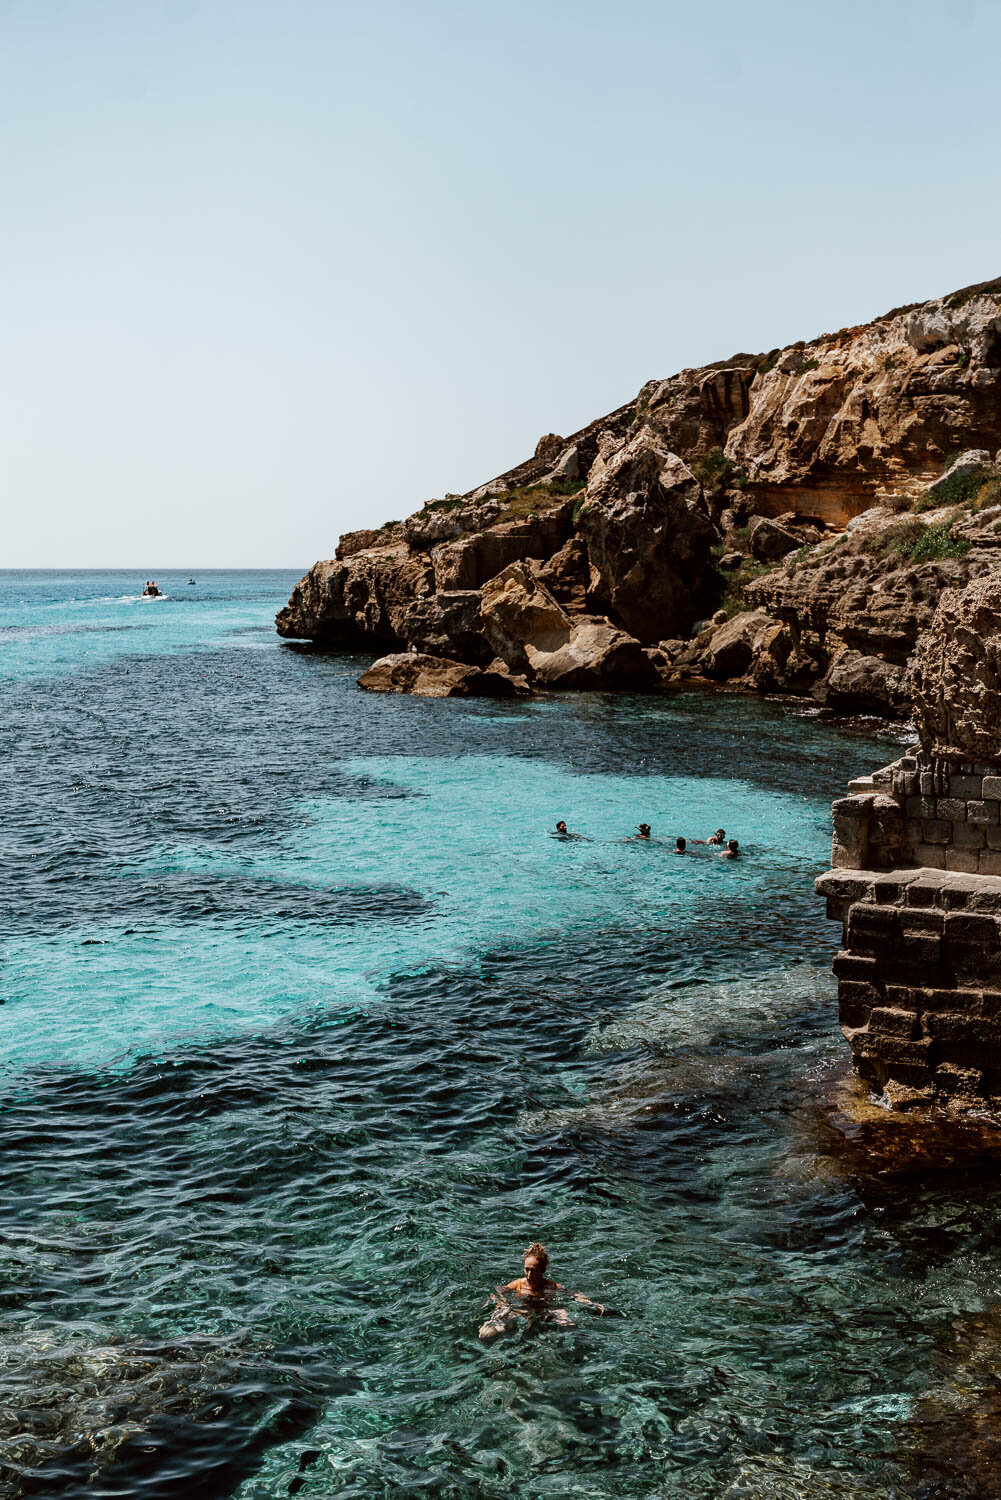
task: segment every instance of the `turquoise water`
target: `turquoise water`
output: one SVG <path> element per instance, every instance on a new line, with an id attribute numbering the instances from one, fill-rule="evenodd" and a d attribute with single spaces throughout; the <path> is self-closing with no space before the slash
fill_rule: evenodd
<path id="1" fill-rule="evenodd" d="M 5 1450 L 0 1402 L 0 1492 L 237 1496 L 917 1494 L 904 1449 L 915 1403 L 936 1381 L 952 1321 L 992 1305 L 998 1271 L 993 1184 L 977 1200 L 934 1182 L 900 1201 L 845 1171 L 824 1147 L 817 1103 L 844 1060 L 828 966 L 836 937 L 811 889 L 829 851 L 829 803 L 850 775 L 888 759 L 893 744 L 775 705 L 728 697 L 577 697 L 506 704 L 371 697 L 354 686 L 364 659 L 297 651 L 277 641 L 271 624 L 293 574 L 197 574 L 197 587 L 156 573 L 167 599 L 140 603 L 132 575 L 0 575 L 2 952 L 0 1081 L 6 1130 L 0 1282 L 6 1323 L 0 1366 L 28 1413 Z M 521 1248 L 536 1236 L 549 1242 L 556 1275 L 614 1310 L 568 1331 L 533 1322 L 488 1348 L 475 1338 L 490 1286 L 517 1273 Z M 721 823 L 742 842 L 744 859 L 672 854 L 674 836 L 703 837 Z M 74 1434 L 129 1418 L 96 1457 L 37 1414 L 51 1399 Z M 87 1370 L 118 1415 L 95 1417 Z M 563 842 L 548 833 L 561 816 L 583 837 Z M 654 825 L 649 845 L 628 838 L 641 820 Z"/>

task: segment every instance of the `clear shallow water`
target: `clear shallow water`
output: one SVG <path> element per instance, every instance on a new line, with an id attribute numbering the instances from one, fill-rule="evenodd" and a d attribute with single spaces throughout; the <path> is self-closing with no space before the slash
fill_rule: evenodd
<path id="1" fill-rule="evenodd" d="M 885 759 L 888 746 L 770 705 L 723 697 L 565 699 L 507 705 L 366 697 L 354 687 L 361 659 L 304 654 L 277 643 L 270 622 L 294 575 L 198 574 L 197 591 L 156 575 L 171 598 L 140 606 L 128 575 L 0 575 L 0 858 L 0 1092 L 4 1106 L 0 1491 L 106 1495 L 632 1495 L 977 1493 L 921 1488 L 905 1455 L 915 1401 L 954 1378 L 953 1322 L 997 1301 L 997 1189 L 929 1179 L 902 1191 L 859 1178 L 825 1149 L 814 1102 L 843 1058 L 828 967 L 835 936 L 811 890 L 829 848 L 829 801 L 852 773 Z M 487 1349 L 475 1337 L 489 1287 L 517 1273 L 519 1250 L 536 1235 L 551 1244 L 555 1274 L 619 1313 L 564 1332 L 537 1324 Z M 674 835 L 703 836 L 721 822 L 742 839 L 746 861 L 671 854 Z M 104 1461 L 68 1448 L 50 1408 L 75 1430 L 104 1430 Z M 566 844 L 546 834 L 561 815 L 588 838 Z M 664 843 L 623 841 L 642 819 Z"/>

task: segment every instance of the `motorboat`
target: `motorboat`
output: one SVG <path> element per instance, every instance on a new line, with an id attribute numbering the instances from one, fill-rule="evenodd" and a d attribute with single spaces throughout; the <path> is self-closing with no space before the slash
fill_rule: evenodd
<path id="1" fill-rule="evenodd" d="M 193 578 L 189 578 L 187 581 L 188 586 L 192 586 L 196 585 L 196 580 Z"/>
<path id="2" fill-rule="evenodd" d="M 163 592 L 154 581 L 148 581 L 144 586 L 141 595 L 142 598 L 156 598 L 163 597 Z"/>

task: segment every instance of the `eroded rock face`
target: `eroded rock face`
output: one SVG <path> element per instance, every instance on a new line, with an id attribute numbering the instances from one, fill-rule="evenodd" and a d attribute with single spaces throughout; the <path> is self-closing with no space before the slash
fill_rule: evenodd
<path id="1" fill-rule="evenodd" d="M 703 595 L 714 530 L 702 506 L 702 488 L 691 471 L 652 426 L 646 425 L 625 445 L 593 465 L 578 523 L 591 566 L 589 606 L 607 611 L 642 642 L 651 644 L 692 624 Z"/>
<path id="2" fill-rule="evenodd" d="M 308 639 L 323 643 L 352 645 L 377 643 L 398 644 L 407 640 L 405 621 L 415 601 L 426 599 L 435 592 L 434 570 L 425 556 L 411 552 L 403 543 L 375 551 L 362 551 L 342 562 L 333 561 L 317 563 L 296 586 L 288 604 L 276 617 L 278 633 L 287 638 Z"/>
<path id="3" fill-rule="evenodd" d="M 914 657 L 909 674 L 915 717 L 924 747 L 937 755 L 965 757 L 979 762 L 1001 759 L 1001 568 L 970 582 L 965 589 L 946 591 Z"/>
<path id="4" fill-rule="evenodd" d="M 811 509 L 834 524 L 862 511 L 882 495 L 920 487 L 936 477 L 947 454 L 963 447 L 996 450 L 1001 412 L 997 398 L 1001 376 L 1001 299 L 997 282 L 978 292 L 972 289 L 777 353 L 755 377 L 748 416 L 729 432 L 725 446 L 729 459 L 746 470 L 761 509 L 782 504 L 783 492 L 796 491 L 799 510 Z"/>
<path id="5" fill-rule="evenodd" d="M 639 689 L 656 686 L 660 676 L 638 641 L 606 621 L 571 616 L 559 605 L 542 580 L 537 565 L 515 563 L 483 588 L 482 613 L 485 633 L 501 659 L 516 671 L 523 671 L 539 686 L 563 690 L 598 690 L 619 687 Z"/>
<path id="6" fill-rule="evenodd" d="M 761 691 L 810 692 L 833 707 L 906 713 L 900 677 L 945 588 L 963 587 L 1001 562 L 1001 442 L 1001 279 L 765 355 L 744 355 L 644 385 L 637 399 L 565 438 L 548 433 L 525 462 L 470 492 L 430 503 L 410 519 L 342 537 L 335 561 L 316 563 L 277 618 L 279 633 L 332 645 L 407 649 L 483 667 L 501 650 L 528 673 L 533 651 L 551 657 L 576 639 L 581 653 L 636 664 L 636 654 L 584 645 L 583 624 L 608 620 L 657 656 L 645 657 L 661 676 L 714 677 Z M 708 626 L 692 638 L 694 621 L 711 619 L 721 601 L 768 618 L 748 647 L 741 629 L 717 642 Z M 540 620 L 505 624 L 505 612 L 524 615 L 541 587 L 559 644 L 535 642 Z M 927 522 L 939 527 L 936 541 L 922 552 L 915 547 Z M 520 601 L 507 570 L 525 564 Z M 665 639 L 681 642 L 668 653 L 656 646 Z"/>
<path id="7" fill-rule="evenodd" d="M 358 680 L 359 686 L 371 692 L 405 693 L 434 698 L 463 697 L 511 697 L 519 690 L 510 673 L 503 670 L 482 669 L 453 660 L 414 652 L 389 654 L 376 661 Z"/>

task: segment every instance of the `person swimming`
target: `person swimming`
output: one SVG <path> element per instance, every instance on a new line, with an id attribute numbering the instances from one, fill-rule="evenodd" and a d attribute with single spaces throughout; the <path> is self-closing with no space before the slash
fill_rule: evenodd
<path id="1" fill-rule="evenodd" d="M 651 828 L 649 824 L 641 823 L 638 827 L 638 833 L 631 837 L 637 839 L 649 840 L 651 837 Z"/>
<path id="2" fill-rule="evenodd" d="M 557 822 L 555 830 L 556 834 L 562 836 L 568 836 L 568 828 L 566 822 L 561 820 Z"/>
<path id="3" fill-rule="evenodd" d="M 687 852 L 687 840 L 683 837 L 678 837 L 676 840 L 674 852 L 679 854 L 683 854 Z"/>
<path id="4" fill-rule="evenodd" d="M 727 842 L 726 848 L 722 852 L 721 858 L 735 859 L 740 856 L 738 841 L 732 838 Z"/>
<path id="5" fill-rule="evenodd" d="M 514 1328 L 519 1317 L 529 1317 L 534 1312 L 541 1312 L 546 1318 L 562 1327 L 571 1328 L 577 1326 L 564 1309 L 550 1306 L 554 1293 L 563 1293 L 571 1300 L 594 1310 L 599 1315 L 604 1315 L 605 1307 L 580 1293 L 569 1292 L 560 1284 L 547 1278 L 549 1255 L 544 1245 L 534 1241 L 524 1253 L 524 1275 L 500 1287 L 491 1295 L 496 1309 L 479 1328 L 478 1335 L 481 1340 L 487 1341 Z M 519 1308 L 513 1307 L 505 1293 L 514 1293 L 523 1305 Z"/>
<path id="6" fill-rule="evenodd" d="M 724 829 L 721 828 L 716 830 L 713 835 L 705 839 L 692 840 L 695 844 L 720 846 L 724 844 L 726 838 Z"/>

